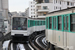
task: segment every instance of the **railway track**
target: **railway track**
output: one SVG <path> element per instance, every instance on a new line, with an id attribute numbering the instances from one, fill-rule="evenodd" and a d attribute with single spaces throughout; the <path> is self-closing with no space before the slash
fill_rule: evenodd
<path id="1" fill-rule="evenodd" d="M 48 47 L 44 45 L 42 41 L 45 36 L 44 34 L 42 34 L 35 36 L 35 38 L 34 39 L 30 39 L 30 43 L 32 47 L 36 50 L 46 50 L 46 47 Z"/>
<path id="2" fill-rule="evenodd" d="M 35 36 L 34 40 L 32 37 L 29 41 L 30 42 L 24 43 L 12 43 L 12 41 L 9 42 L 8 50 L 23 50 L 21 49 L 26 50 L 46 50 L 47 46 L 46 47 L 45 36 L 44 34 L 40 34 L 40 35 Z"/>

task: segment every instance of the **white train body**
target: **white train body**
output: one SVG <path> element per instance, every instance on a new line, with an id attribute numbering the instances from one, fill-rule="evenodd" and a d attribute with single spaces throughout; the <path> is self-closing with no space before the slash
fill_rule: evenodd
<path id="1" fill-rule="evenodd" d="M 42 20 L 39 19 L 27 19 L 34 22 L 33 23 L 32 26 L 28 26 L 28 33 L 31 34 L 35 32 L 40 32 L 45 30 L 45 21 L 45 20 L 40 19 Z M 40 25 L 38 24 L 35 25 L 35 20 L 36 22 L 36 24 L 39 20 L 39 23 L 42 21 L 42 23 L 44 23 L 44 24 L 41 24 Z M 29 23 L 31 22 L 27 22 Z M 30 25 L 31 24 L 29 24 L 29 25 Z"/>
<path id="2" fill-rule="evenodd" d="M 16 40 L 18 42 L 16 39 L 18 39 L 19 41 L 21 41 L 21 40 L 22 39 L 22 41 L 27 41 L 29 40 L 29 36 L 35 32 L 38 31 L 36 32 L 45 30 L 45 23 L 44 25 L 36 26 L 31 26 L 33 27 L 29 26 L 32 24 L 28 21 L 30 20 L 34 20 L 36 19 L 31 19 L 19 16 L 17 17 L 13 16 L 15 17 L 12 17 L 11 32 L 11 35 L 14 42 Z M 22 38 L 21 39 L 19 39 L 17 38 Z"/>
<path id="3" fill-rule="evenodd" d="M 75 50 L 75 44 L 74 43 L 75 43 L 74 37 L 75 38 L 75 7 L 72 8 L 69 8 L 69 9 L 64 9 L 65 10 L 55 11 L 55 12 L 52 12 L 50 14 L 47 14 L 47 18 L 46 18 L 46 32 L 45 33 L 46 33 L 46 39 L 54 47 L 54 46 L 57 46 L 55 47 L 56 49 L 58 47 L 64 50 Z M 56 17 L 56 20 L 53 19 Z M 52 18 L 52 21 L 50 21 L 51 20 L 50 18 Z M 56 22 L 56 25 L 54 24 Z M 61 17 L 60 19 L 59 17 Z M 47 19 L 49 20 L 47 21 Z M 52 25 L 51 22 L 52 22 Z M 62 25 L 60 26 L 60 25 Z M 56 28 L 55 27 L 56 26 Z M 53 22 L 54 22 L 54 23 Z M 51 25 L 51 26 L 50 25 Z M 65 27 L 66 26 L 66 27 Z M 60 29 L 59 29 L 60 28 Z"/>

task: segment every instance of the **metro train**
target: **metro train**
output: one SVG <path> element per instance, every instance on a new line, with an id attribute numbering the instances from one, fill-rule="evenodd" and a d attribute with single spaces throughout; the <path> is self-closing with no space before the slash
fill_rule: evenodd
<path id="1" fill-rule="evenodd" d="M 69 8 L 57 11 L 51 12 L 46 15 L 46 30 L 45 35 L 46 33 L 46 39 L 49 45 L 48 45 L 50 48 L 50 50 L 60 49 L 61 50 L 75 50 L 75 39 L 74 41 L 75 35 L 75 7 L 70 7 L 72 8 Z"/>
<path id="2" fill-rule="evenodd" d="M 16 42 L 23 41 L 28 41 L 31 34 L 32 35 L 33 34 L 34 35 L 36 31 L 36 33 L 39 32 L 37 33 L 42 32 L 46 31 L 45 30 L 45 19 L 32 19 L 20 16 L 17 17 L 15 16 L 12 17 L 12 21 L 11 24 L 12 22 L 11 27 L 11 33 L 12 41 Z"/>

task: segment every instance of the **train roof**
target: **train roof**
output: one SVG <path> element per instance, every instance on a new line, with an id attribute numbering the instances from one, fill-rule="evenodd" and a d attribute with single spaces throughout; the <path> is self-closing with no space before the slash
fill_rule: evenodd
<path id="1" fill-rule="evenodd" d="M 15 17 L 21 17 L 26 18 L 28 17 L 20 16 L 12 16 L 12 18 Z"/>
<path id="2" fill-rule="evenodd" d="M 75 7 L 71 7 L 69 8 L 56 11 L 50 12 L 46 15 L 46 17 L 50 16 L 54 16 L 64 14 L 74 13 L 75 11 Z"/>
<path id="3" fill-rule="evenodd" d="M 45 20 L 45 18 L 29 18 L 27 19 L 34 20 Z"/>

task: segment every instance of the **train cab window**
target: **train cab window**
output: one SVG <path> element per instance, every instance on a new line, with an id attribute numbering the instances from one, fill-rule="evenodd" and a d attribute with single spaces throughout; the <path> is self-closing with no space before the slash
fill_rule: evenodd
<path id="1" fill-rule="evenodd" d="M 13 22 L 11 23 L 13 24 L 12 27 L 13 30 L 27 30 L 27 18 L 17 17 L 12 18 Z"/>
<path id="2" fill-rule="evenodd" d="M 70 20 L 71 18 L 71 25 L 70 28 L 71 26 L 71 31 L 74 32 L 75 32 L 75 14 L 72 14 Z"/>
<path id="3" fill-rule="evenodd" d="M 49 17 L 49 27 L 51 30 L 52 26 L 52 17 Z"/>
<path id="4" fill-rule="evenodd" d="M 62 17 L 60 16 L 58 16 L 58 30 L 62 30 Z"/>

